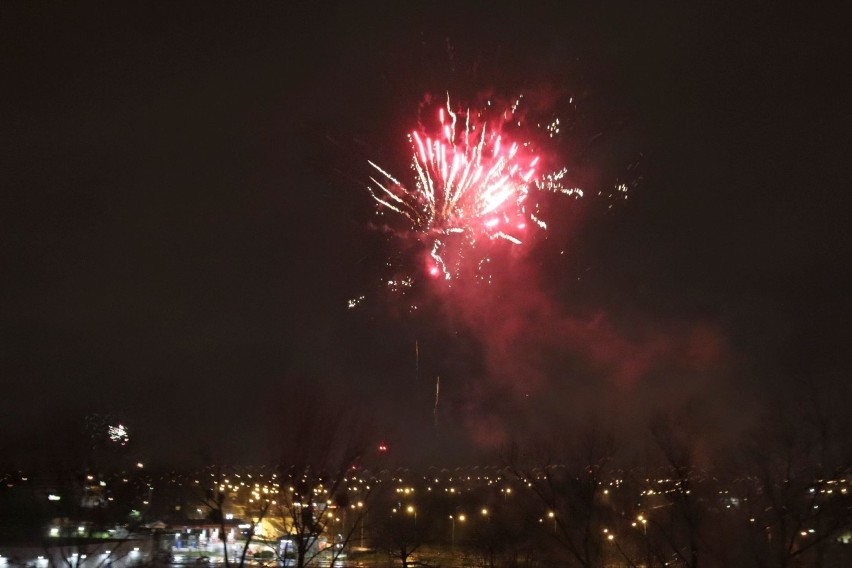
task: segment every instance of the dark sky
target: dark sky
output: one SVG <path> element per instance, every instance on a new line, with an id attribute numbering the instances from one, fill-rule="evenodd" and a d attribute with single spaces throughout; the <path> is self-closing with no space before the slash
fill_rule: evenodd
<path id="1" fill-rule="evenodd" d="M 850 107 L 848 31 L 832 13 L 765 2 L 701 8 L 681 3 L 614 2 L 600 8 L 562 2 L 333 4 L 237 3 L 88 4 L 3 2 L 0 12 L 0 182 L 0 447 L 21 452 L 68 420 L 94 412 L 115 414 L 129 424 L 138 451 L 154 460 L 195 463 L 204 452 L 222 461 L 265 461 L 279 416 L 298 404 L 306 390 L 364 410 L 401 458 L 456 459 L 470 448 L 486 451 L 506 442 L 511 432 L 535 432 L 594 406 L 599 419 L 637 428 L 654 406 L 700 405 L 718 423 L 737 424 L 770 393 L 806 384 L 846 383 L 850 365 Z M 555 151 L 564 153 L 588 198 L 553 202 L 553 230 L 521 259 L 508 259 L 501 285 L 438 299 L 418 317 L 407 316 L 375 285 L 393 241 L 370 227 L 374 208 L 364 188 L 370 158 L 404 173 L 407 151 L 404 138 L 426 93 L 472 98 L 481 93 L 573 96 L 572 127 Z M 604 197 L 618 180 L 634 184 L 627 201 L 609 202 Z M 434 380 L 441 375 L 439 428 L 433 422 Z M 347 298 L 368 296 L 362 310 L 346 310 Z"/>

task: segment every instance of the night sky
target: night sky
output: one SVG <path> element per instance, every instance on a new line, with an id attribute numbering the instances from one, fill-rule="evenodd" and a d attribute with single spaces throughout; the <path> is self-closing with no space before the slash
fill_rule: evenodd
<path id="1" fill-rule="evenodd" d="M 682 3 L 616 2 L 593 8 L 566 2 L 333 4 L 239 3 L 85 4 L 4 1 L 0 10 L 0 181 L 0 451 L 25 454 L 70 420 L 92 413 L 113 414 L 129 425 L 136 453 L 162 463 L 270 461 L 280 417 L 312 394 L 361 411 L 402 462 L 491 459 L 514 435 L 526 440 L 589 417 L 627 432 L 642 431 L 652 412 L 689 409 L 720 431 L 737 434 L 776 393 L 846 384 L 852 359 L 850 252 L 851 48 L 840 17 L 810 8 L 788 9 L 771 2 L 700 7 Z M 470 102 L 483 93 L 549 100 L 569 126 L 554 148 L 586 194 L 583 199 L 554 199 L 549 205 L 551 231 L 502 259 L 494 286 L 457 286 L 451 293 L 424 284 L 418 292 L 422 310 L 413 315 L 378 283 L 398 242 L 377 228 L 374 204 L 365 190 L 371 158 L 404 177 L 410 156 L 404 134 L 416 125 L 418 104 L 448 92 Z M 607 198 L 617 182 L 631 185 L 627 201 Z M 434 415 L 435 377 L 441 376 L 441 399 Z M 349 311 L 346 300 L 362 295 L 365 303 Z"/>

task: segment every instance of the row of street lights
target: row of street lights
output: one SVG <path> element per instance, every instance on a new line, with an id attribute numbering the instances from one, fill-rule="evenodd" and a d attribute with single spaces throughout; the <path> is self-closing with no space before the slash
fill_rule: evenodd
<path id="1" fill-rule="evenodd" d="M 455 521 L 464 522 L 467 520 L 467 515 L 463 514 L 452 515 L 448 515 L 451 522 L 451 548 L 454 552 L 455 544 Z M 414 528 L 416 533 L 417 525 L 417 511 L 416 507 L 412 505 L 408 505 L 405 510 L 409 514 L 414 516 Z M 490 520 L 489 515 L 489 511 L 486 507 L 480 510 L 482 516 Z M 395 508 L 393 512 L 397 512 Z"/>
<path id="2" fill-rule="evenodd" d="M 451 522 L 451 549 L 454 553 L 455 545 L 455 521 L 464 522 L 468 519 L 464 513 L 454 515 L 448 515 Z M 635 527 L 641 523 L 644 535 L 647 535 L 647 520 L 641 513 L 637 518 L 636 522 L 631 525 Z M 417 510 L 415 506 L 411 505 L 406 507 L 406 512 L 414 516 L 414 526 L 416 533 L 417 521 Z M 554 534 L 557 534 L 557 519 L 554 511 L 549 511 L 547 517 L 552 520 Z M 489 511 L 486 507 L 481 510 L 481 515 L 490 521 Z M 615 537 L 608 530 L 604 530 L 607 535 L 608 540 L 612 541 Z"/>

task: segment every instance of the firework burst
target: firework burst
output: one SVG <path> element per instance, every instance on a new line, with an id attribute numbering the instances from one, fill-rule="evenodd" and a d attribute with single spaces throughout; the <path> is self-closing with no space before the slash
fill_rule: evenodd
<path id="1" fill-rule="evenodd" d="M 503 241 L 515 246 L 522 245 L 530 229 L 543 230 L 548 227 L 539 215 L 538 193 L 545 192 L 582 196 L 582 190 L 562 186 L 566 168 L 547 174 L 540 174 L 541 157 L 524 134 L 529 132 L 519 108 L 522 96 L 504 110 L 496 110 L 489 101 L 484 109 L 476 111 L 453 109 L 448 95 L 446 105 L 437 108 L 437 127 L 430 132 L 425 128 L 411 132 L 408 136 L 412 151 L 413 184 L 407 186 L 375 162 L 368 162 L 380 175 L 370 178 L 369 191 L 381 211 L 388 210 L 408 221 L 412 232 L 428 247 L 427 273 L 450 280 L 468 272 L 464 267 L 472 265 L 477 278 L 485 278 L 484 268 L 490 260 L 488 243 Z M 551 138 L 560 131 L 557 118 L 545 127 L 546 135 Z"/>
<path id="2" fill-rule="evenodd" d="M 130 432 L 128 427 L 112 414 L 103 414 L 93 413 L 85 416 L 85 428 L 86 432 L 90 438 L 93 447 L 106 447 L 112 444 L 116 444 L 120 446 L 126 446 L 130 441 Z"/>

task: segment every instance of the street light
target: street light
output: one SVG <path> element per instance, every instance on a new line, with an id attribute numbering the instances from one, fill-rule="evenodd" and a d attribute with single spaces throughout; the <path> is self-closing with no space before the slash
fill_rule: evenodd
<path id="1" fill-rule="evenodd" d="M 650 544 L 647 538 L 647 520 L 643 514 L 637 515 L 637 521 L 642 524 L 643 531 L 643 535 L 645 542 L 646 553 L 648 557 L 648 562 L 650 566 L 651 554 Z"/>
<path id="2" fill-rule="evenodd" d="M 555 535 L 557 531 L 557 525 L 556 516 L 554 512 L 550 511 L 547 516 L 553 520 L 553 529 Z"/>
<path id="3" fill-rule="evenodd" d="M 455 523 L 456 517 L 453 515 L 449 515 L 449 519 L 451 520 L 451 551 L 454 552 L 455 534 Z M 466 516 L 464 514 L 460 514 L 457 519 L 461 522 L 464 522 L 466 520 Z"/>
<path id="4" fill-rule="evenodd" d="M 486 519 L 487 523 L 487 529 L 490 534 L 490 519 L 489 510 L 486 508 L 482 508 L 481 511 L 481 515 Z"/>
<path id="5" fill-rule="evenodd" d="M 417 512 L 416 508 L 412 505 L 409 505 L 406 510 L 409 514 L 413 514 L 414 518 L 414 526 L 415 536 L 416 538 L 417 522 Z"/>
<path id="6" fill-rule="evenodd" d="M 362 511 L 360 511 L 356 521 L 360 526 L 360 547 L 363 548 L 364 546 L 364 526 L 366 522 L 366 514 L 363 510 L 364 505 L 362 501 L 358 501 L 356 507 Z"/>

